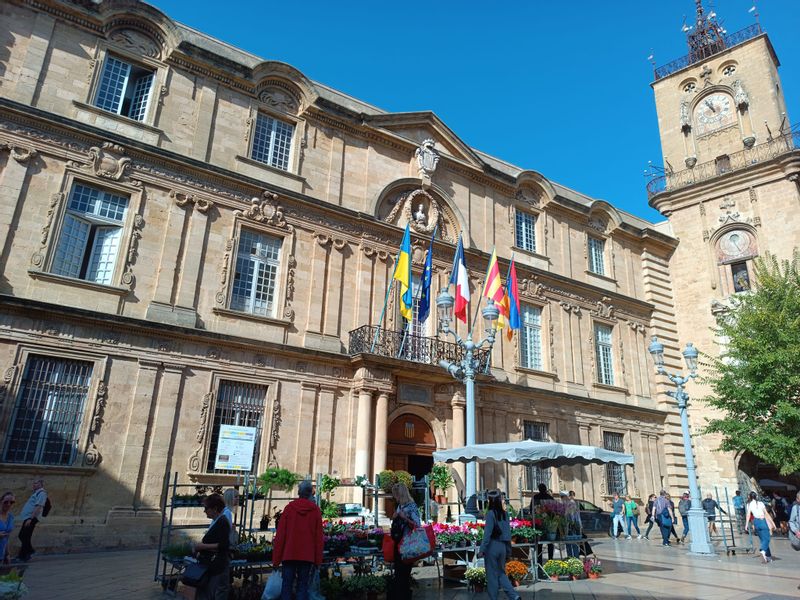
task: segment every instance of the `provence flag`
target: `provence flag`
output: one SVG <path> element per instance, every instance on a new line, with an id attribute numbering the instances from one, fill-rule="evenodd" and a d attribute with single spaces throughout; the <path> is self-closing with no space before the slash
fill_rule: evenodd
<path id="1" fill-rule="evenodd" d="M 449 283 L 456 286 L 454 315 L 458 319 L 465 323 L 467 322 L 467 308 L 469 301 L 469 282 L 467 269 L 465 263 L 463 245 L 460 235 L 454 259 L 451 277 Z"/>
<path id="2" fill-rule="evenodd" d="M 418 323 L 424 323 L 427 319 L 430 312 L 430 291 L 432 276 L 432 261 L 433 245 L 437 228 L 435 228 L 430 243 L 429 248 L 427 252 L 425 262 L 421 283 L 421 291 L 418 306 L 417 313 Z"/>
<path id="3" fill-rule="evenodd" d="M 401 244 L 394 275 L 394 279 L 400 282 L 401 286 L 400 313 L 408 322 L 412 322 L 413 306 L 413 294 L 411 286 L 411 260 L 410 235 L 409 226 L 407 223 Z"/>
<path id="4" fill-rule="evenodd" d="M 521 328 L 521 320 L 519 295 L 516 271 L 513 257 L 512 256 L 507 281 L 507 286 L 509 302 L 509 326 L 507 330 L 507 336 L 510 341 L 513 335 L 513 330 L 517 330 Z"/>
<path id="5" fill-rule="evenodd" d="M 501 303 L 504 295 L 496 253 L 494 248 L 488 265 L 486 281 L 484 287 L 483 296 L 491 299 L 497 304 Z"/>

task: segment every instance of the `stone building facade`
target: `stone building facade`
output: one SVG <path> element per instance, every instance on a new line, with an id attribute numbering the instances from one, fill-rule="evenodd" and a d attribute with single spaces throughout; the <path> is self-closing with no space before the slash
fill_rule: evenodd
<path id="1" fill-rule="evenodd" d="M 800 245 L 800 150 L 800 134 L 792 131 L 778 71 L 779 62 L 772 44 L 757 22 L 740 32 L 726 33 L 699 5 L 694 32 L 689 34 L 690 55 L 657 69 L 653 85 L 666 174 L 649 184 L 650 204 L 669 218 L 669 233 L 681 240 L 669 264 L 674 285 L 679 339 L 683 343 L 690 340 L 702 351 L 714 356 L 724 350 L 724 341 L 714 338 L 715 317 L 728 311 L 731 296 L 751 289 L 754 258 L 770 253 L 787 260 Z M 739 457 L 717 451 L 719 438 L 713 435 L 695 436 L 699 483 L 709 489 L 718 484 L 750 489 L 750 479 L 774 478 L 777 473 L 747 453 Z M 695 399 L 690 409 L 690 420 L 697 434 L 711 414 L 708 406 L 697 400 L 710 393 L 708 388 L 694 383 L 690 392 Z M 679 345 L 668 344 L 674 356 L 678 356 Z"/>
<path id="2" fill-rule="evenodd" d="M 646 350 L 651 333 L 677 345 L 676 306 L 668 267 L 678 241 L 644 220 L 469 147 L 432 112 L 387 113 L 309 79 L 288 64 L 264 60 L 182 26 L 147 4 L 126 0 L 87 2 L 15 0 L 1 3 L 0 172 L 0 434 L 3 479 L 21 495 L 33 474 L 43 474 L 56 506 L 40 537 L 61 548 L 148 544 L 157 539 L 165 480 L 177 473 L 181 482 L 231 483 L 237 476 L 213 469 L 220 425 L 251 425 L 259 430 L 255 472 L 276 464 L 301 473 L 373 474 L 387 467 L 424 473 L 432 451 L 465 443 L 464 391 L 436 363 L 459 351 L 435 333 L 435 316 L 410 331 L 400 351 L 402 325 L 393 293 L 383 320 L 379 319 L 405 223 L 412 228 L 414 272 L 418 275 L 434 228 L 433 291 L 446 287 L 457 238 L 462 231 L 475 311 L 491 249 L 496 246 L 503 273 L 515 253 L 525 325 L 511 342 L 501 335 L 491 352 L 491 369 L 477 381 L 478 442 L 539 438 L 604 446 L 636 455 L 634 468 L 576 467 L 543 472 L 487 465 L 480 467 L 481 486 L 529 490 L 539 479 L 601 505 L 614 489 L 643 497 L 662 486 L 685 487 L 679 422 Z"/>

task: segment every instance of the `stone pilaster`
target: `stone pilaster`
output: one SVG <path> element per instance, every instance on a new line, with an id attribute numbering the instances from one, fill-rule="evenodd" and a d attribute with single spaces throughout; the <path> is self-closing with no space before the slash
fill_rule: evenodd
<path id="1" fill-rule="evenodd" d="M 373 474 L 369 474 L 370 462 L 370 453 L 369 448 L 372 435 L 372 397 L 373 393 L 371 389 L 361 388 L 358 393 L 358 407 L 356 437 L 356 450 L 353 476 L 366 475 L 371 478 Z"/>

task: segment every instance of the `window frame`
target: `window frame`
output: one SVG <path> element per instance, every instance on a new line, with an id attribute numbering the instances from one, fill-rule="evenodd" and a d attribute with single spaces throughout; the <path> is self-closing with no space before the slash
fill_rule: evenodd
<path id="1" fill-rule="evenodd" d="M 604 466 L 604 473 L 606 484 L 606 494 L 611 495 L 616 492 L 623 497 L 627 494 L 628 486 L 628 482 L 626 470 L 624 465 L 617 465 L 609 463 Z M 601 433 L 602 447 L 608 450 L 625 452 L 626 442 L 626 432 L 612 429 L 602 429 Z M 618 436 L 620 437 L 622 450 L 618 450 L 608 447 L 606 440 L 607 434 Z M 618 489 L 611 489 L 611 472 L 618 471 L 622 486 Z M 617 479 L 615 476 L 613 479 Z"/>
<path id="2" fill-rule="evenodd" d="M 595 276 L 611 278 L 606 269 L 607 259 L 607 238 L 591 234 L 587 234 L 587 271 Z M 600 252 L 601 264 L 600 262 L 601 271 L 595 270 L 596 264 L 594 258 L 596 253 L 593 253 L 592 242 L 598 242 L 602 244 L 602 251 Z"/>
<path id="3" fill-rule="evenodd" d="M 55 465 L 24 462 L 5 462 L 13 467 L 23 469 L 45 469 L 52 468 L 74 470 L 89 469 L 93 471 L 97 468 L 97 463 L 88 464 L 87 455 L 89 448 L 93 417 L 98 414 L 100 397 L 105 394 L 108 357 L 95 354 L 69 350 L 56 352 L 53 347 L 33 345 L 20 345 L 13 365 L 10 369 L 10 380 L 7 385 L 6 400 L 0 407 L 0 457 L 4 460 L 12 419 L 21 390 L 22 381 L 32 356 L 42 356 L 54 359 L 73 360 L 91 363 L 92 367 L 89 383 L 81 414 L 77 417 L 78 429 L 75 439 L 76 451 L 71 464 Z"/>
<path id="4" fill-rule="evenodd" d="M 142 188 L 119 181 L 90 176 L 86 172 L 68 167 L 60 188 L 51 198 L 51 207 L 52 211 L 45 226 L 49 228 L 49 234 L 43 245 L 36 250 L 31 258 L 32 268 L 28 270 L 31 277 L 75 285 L 116 294 L 124 294 L 133 289 L 135 282 L 130 260 L 134 244 L 137 244 L 144 222 L 139 212 L 143 193 Z M 121 233 L 113 272 L 110 283 L 102 283 L 55 273 L 53 267 L 63 230 L 72 192 L 76 183 L 127 197 L 128 201 L 125 217 L 121 225 Z"/>
<path id="5" fill-rule="evenodd" d="M 229 310 L 250 315 L 256 317 L 262 317 L 268 319 L 275 319 L 278 312 L 281 288 L 281 278 L 284 267 L 284 257 L 283 246 L 285 242 L 283 236 L 274 235 L 273 233 L 264 231 L 244 225 L 238 229 L 234 250 L 231 263 L 232 267 L 231 286 L 227 306 Z M 261 273 L 264 268 L 268 268 L 276 262 L 274 275 L 272 279 L 273 283 L 272 296 L 272 310 L 263 314 L 255 312 L 256 297 L 258 281 L 255 275 L 250 286 L 250 295 L 248 299 L 249 309 L 234 307 L 234 302 L 240 253 L 240 246 L 245 231 L 249 234 L 261 237 L 267 237 L 278 240 L 280 246 L 277 250 L 278 259 L 272 259 L 265 257 L 250 258 L 250 262 L 261 265 Z"/>
<path id="6" fill-rule="evenodd" d="M 260 103 L 251 107 L 245 138 L 245 154 L 236 158 L 276 173 L 297 177 L 301 152 L 299 139 L 303 128 L 304 120 L 294 114 L 280 111 Z M 281 168 L 253 158 L 253 152 L 258 122 L 258 117 L 263 116 L 291 125 L 293 127 L 286 169 Z"/>
<path id="7" fill-rule="evenodd" d="M 553 441 L 550 431 L 550 422 L 537 419 L 535 420 L 523 419 L 522 426 L 522 434 L 523 440 L 530 439 L 534 441 L 543 441 L 548 442 Z M 523 483 L 525 487 L 525 491 L 534 492 L 538 491 L 538 487 L 535 487 L 531 484 L 538 479 L 535 475 L 537 473 L 544 475 L 542 483 L 546 483 L 549 489 L 552 485 L 553 479 L 553 467 L 542 468 L 536 465 L 532 465 L 523 467 Z M 526 435 L 526 430 L 530 424 L 534 430 L 536 425 L 544 425 L 546 434 L 544 439 L 535 439 Z"/>
<path id="8" fill-rule="evenodd" d="M 595 369 L 595 373 L 594 384 L 611 387 L 616 387 L 615 379 L 616 371 L 614 347 L 615 333 L 615 328 L 614 324 L 597 320 L 592 320 L 592 334 Z M 610 381 L 606 381 L 602 376 L 604 372 L 601 368 L 602 359 L 600 351 L 600 343 L 598 337 L 598 332 L 600 327 L 608 328 L 610 333 L 609 336 L 608 348 L 610 356 L 608 361 L 610 365 Z"/>
<path id="9" fill-rule="evenodd" d="M 519 207 L 514 207 L 514 248 L 521 250 L 528 253 L 539 255 L 538 246 L 539 248 L 539 224 L 541 213 L 523 209 Z M 527 248 L 519 243 L 519 220 L 520 216 L 534 220 L 530 228 L 533 240 L 533 248 Z"/>
<path id="10" fill-rule="evenodd" d="M 106 41 L 100 46 L 94 59 L 94 65 L 92 77 L 85 103 L 88 107 L 105 115 L 120 119 L 127 123 L 143 125 L 152 128 L 157 119 L 162 100 L 167 91 L 165 84 L 168 68 L 159 61 L 149 57 L 133 54 L 130 50 L 118 46 Z M 147 106 L 142 119 L 138 120 L 127 115 L 100 107 L 96 103 L 102 84 L 103 73 L 109 56 L 138 68 L 152 71 L 153 75 Z"/>
<path id="11" fill-rule="evenodd" d="M 544 333 L 545 327 L 545 307 L 539 304 L 528 302 L 521 302 L 520 329 L 518 341 L 517 362 L 518 368 L 529 371 L 546 372 L 547 367 L 545 359 L 545 337 Z M 539 322 L 538 326 L 539 334 L 539 344 L 540 366 L 531 366 L 523 363 L 523 337 L 526 326 L 524 319 L 524 311 L 528 308 L 538 309 L 539 313 Z"/>

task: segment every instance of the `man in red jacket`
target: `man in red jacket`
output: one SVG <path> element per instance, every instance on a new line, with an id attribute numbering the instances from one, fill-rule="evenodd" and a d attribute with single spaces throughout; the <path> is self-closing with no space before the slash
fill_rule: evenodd
<path id="1" fill-rule="evenodd" d="M 281 600 L 291 600 L 296 579 L 297 583 L 296 600 L 309 600 L 308 589 L 311 570 L 314 565 L 318 566 L 322 563 L 323 545 L 322 518 L 320 510 L 316 504 L 309 499 L 313 493 L 311 481 L 305 480 L 299 484 L 298 498 L 287 505 L 282 514 L 274 540 L 273 551 L 273 564 L 277 566 L 283 564 Z"/>

